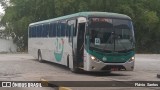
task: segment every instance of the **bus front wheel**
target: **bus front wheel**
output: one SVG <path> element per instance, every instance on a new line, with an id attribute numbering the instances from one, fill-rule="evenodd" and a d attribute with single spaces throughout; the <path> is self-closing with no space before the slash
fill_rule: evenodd
<path id="1" fill-rule="evenodd" d="M 79 69 L 75 67 L 74 60 L 73 63 L 73 68 L 71 68 L 70 67 L 69 64 L 70 66 L 69 59 L 69 54 L 67 57 L 67 67 L 71 69 L 69 70 L 71 70 L 71 72 L 75 73 L 79 73 Z"/>
<path id="2" fill-rule="evenodd" d="M 77 68 L 71 68 L 70 70 L 74 73 L 80 73 L 80 70 Z"/>
<path id="3" fill-rule="evenodd" d="M 75 65 L 73 63 L 73 68 L 70 68 L 70 70 L 74 73 L 83 73 L 83 70 L 79 68 Z"/>

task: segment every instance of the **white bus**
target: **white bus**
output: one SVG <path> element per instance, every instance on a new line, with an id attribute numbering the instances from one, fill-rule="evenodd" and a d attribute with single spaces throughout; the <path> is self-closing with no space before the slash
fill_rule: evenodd
<path id="1" fill-rule="evenodd" d="M 132 23 L 131 18 L 126 15 L 114 13 L 102 12 L 81 12 L 74 14 L 60 17 L 53 19 L 32 23 L 29 25 L 28 40 L 28 52 L 41 62 L 44 60 L 52 62 L 59 64 L 64 65 L 71 69 L 72 71 L 77 72 L 80 70 L 89 71 L 119 71 L 123 70 L 130 71 L 134 69 L 135 51 L 134 52 L 135 47 L 135 43 L 133 26 Z"/>

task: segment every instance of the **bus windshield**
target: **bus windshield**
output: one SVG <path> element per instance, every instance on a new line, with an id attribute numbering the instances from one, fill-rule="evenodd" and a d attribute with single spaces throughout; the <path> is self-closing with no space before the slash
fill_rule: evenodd
<path id="1" fill-rule="evenodd" d="M 100 18 L 90 18 L 89 21 L 89 26 L 90 48 L 92 50 L 97 50 L 109 52 L 126 52 L 134 49 L 134 33 L 132 24 L 131 20 L 116 19 Z"/>

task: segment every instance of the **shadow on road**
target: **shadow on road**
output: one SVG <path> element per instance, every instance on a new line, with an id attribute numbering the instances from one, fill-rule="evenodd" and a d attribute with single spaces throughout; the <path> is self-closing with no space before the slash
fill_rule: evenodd
<path id="1" fill-rule="evenodd" d="M 119 71 L 115 73 L 114 71 L 112 72 L 94 72 L 82 71 L 78 72 L 80 73 L 75 73 L 73 74 L 84 75 L 93 76 L 97 76 L 98 78 L 98 76 L 102 77 L 111 76 L 128 76 L 130 75 L 119 73 L 117 73 L 121 71 Z M 63 65 L 58 64 L 51 62 L 47 61 L 43 61 L 43 64 L 46 64 L 51 66 L 55 68 L 55 67 L 58 68 L 71 72 L 70 69 Z M 39 61 L 35 59 L 32 61 L 34 61 L 38 62 Z"/>
<path id="2" fill-rule="evenodd" d="M 100 77 L 113 76 L 127 76 L 129 75 L 119 73 L 109 72 L 83 72 L 79 74 L 83 74 L 91 76 L 95 76 L 99 77 L 100 75 Z"/>
<path id="3" fill-rule="evenodd" d="M 70 71 L 70 69 L 63 65 L 58 64 L 53 62 L 46 61 L 40 62 L 36 59 L 34 59 L 32 60 L 40 63 L 45 64 L 46 64 L 55 68 L 55 67 L 58 68 L 66 70 L 66 71 Z"/>

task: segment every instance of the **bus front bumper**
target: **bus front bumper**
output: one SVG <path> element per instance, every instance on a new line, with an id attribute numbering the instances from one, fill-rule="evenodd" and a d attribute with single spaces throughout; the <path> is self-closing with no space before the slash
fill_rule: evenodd
<path id="1" fill-rule="evenodd" d="M 90 60 L 90 62 L 89 63 L 86 71 L 133 71 L 134 67 L 134 61 L 129 61 L 131 62 L 128 61 L 124 63 L 106 63 L 99 61 L 101 62 L 95 62 L 97 61 Z"/>

